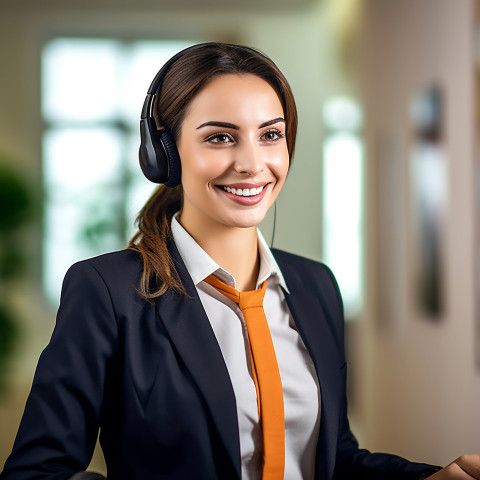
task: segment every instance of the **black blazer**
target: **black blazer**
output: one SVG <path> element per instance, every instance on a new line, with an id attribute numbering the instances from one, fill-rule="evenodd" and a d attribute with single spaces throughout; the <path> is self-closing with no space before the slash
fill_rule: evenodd
<path id="1" fill-rule="evenodd" d="M 239 435 L 234 392 L 219 346 L 191 279 L 173 242 L 169 248 L 190 299 L 168 290 L 154 305 L 143 300 L 136 290 L 141 270 L 141 261 L 136 253 L 128 250 L 112 253 L 77 263 L 66 273 L 56 325 L 51 341 L 41 356 L 13 450 L 0 476 L 1 480 L 54 479 L 65 480 L 89 464 L 100 426 L 100 440 L 107 464 L 109 480 L 235 480 L 241 477 Z M 398 457 L 360 450 L 347 421 L 346 370 L 344 349 L 342 303 L 336 283 L 330 271 L 322 264 L 280 251 L 273 251 L 291 293 L 285 297 L 301 336 L 313 360 L 320 384 L 322 401 L 320 430 L 317 449 L 316 480 L 417 479 L 429 465 L 411 463 Z"/>

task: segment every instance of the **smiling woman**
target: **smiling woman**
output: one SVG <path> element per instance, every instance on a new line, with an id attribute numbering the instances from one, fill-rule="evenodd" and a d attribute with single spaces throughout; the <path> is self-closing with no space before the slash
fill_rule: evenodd
<path id="1" fill-rule="evenodd" d="M 256 277 L 244 268 L 252 257 L 256 257 L 257 226 L 262 220 L 283 186 L 289 168 L 289 157 L 285 135 L 285 123 L 282 105 L 274 89 L 264 80 L 254 75 L 224 75 L 215 79 L 202 89 L 192 102 L 183 121 L 178 146 L 182 167 L 183 207 L 178 221 L 213 259 L 221 255 L 226 269 L 231 272 L 241 289 L 255 289 Z M 241 255 L 235 255 L 228 246 L 237 249 L 239 244 L 243 245 Z M 236 242 L 223 242 L 233 234 Z"/>
<path id="2" fill-rule="evenodd" d="M 170 59 L 153 81 L 142 110 L 140 159 L 143 173 L 161 184 L 138 215 L 139 230 L 127 249 L 76 263 L 66 275 L 55 333 L 41 357 L 14 448 L 0 480 L 67 479 L 88 466 L 99 430 L 110 480 L 158 479 L 237 480 L 418 480 L 440 469 L 430 465 L 414 463 L 392 455 L 374 454 L 360 448 L 348 424 L 342 302 L 335 279 L 327 266 L 298 256 L 268 248 L 257 227 L 284 184 L 294 150 L 297 118 L 294 99 L 287 82 L 272 60 L 250 47 L 212 43 L 193 46 Z M 474 472 L 480 461 L 474 456 L 464 458 L 436 474 L 438 480 L 479 478 L 458 471 Z"/>
<path id="3" fill-rule="evenodd" d="M 138 218 L 139 230 L 130 243 L 131 248 L 141 253 L 144 264 L 141 285 L 143 296 L 151 299 L 163 295 L 169 288 L 185 294 L 184 285 L 179 280 L 166 245 L 173 216 L 182 209 L 180 224 L 189 223 L 188 233 L 210 254 L 225 252 L 223 261 L 233 269 L 232 273 L 242 287 L 254 285 L 254 270 L 248 266 L 254 256 L 257 232 L 226 229 L 218 236 L 219 223 L 213 226 L 210 215 L 195 216 L 197 203 L 209 204 L 205 211 L 221 213 L 220 219 L 224 222 L 235 222 L 244 228 L 255 226 L 262 220 L 283 185 L 284 177 L 278 185 L 273 173 L 285 168 L 285 175 L 293 158 L 297 127 L 297 112 L 293 94 L 287 81 L 279 69 L 268 57 L 248 47 L 236 48 L 214 44 L 216 48 L 193 49 L 176 59 L 166 70 L 162 69 L 152 83 L 158 87 L 152 106 L 155 127 L 172 135 L 175 152 L 180 151 L 181 167 L 173 166 L 172 171 L 182 171 L 181 183 L 171 188 L 160 187 L 145 205 Z M 197 175 L 212 175 L 212 170 L 229 182 L 204 185 L 205 189 L 201 189 L 196 180 Z M 258 172 L 252 175 L 250 162 L 257 162 L 253 169 L 265 169 L 259 156 L 264 159 L 270 156 L 271 171 L 267 166 L 260 179 Z M 226 251 L 226 245 L 248 244 L 245 256 Z M 188 194 L 197 190 L 204 195 L 191 202 Z M 243 190 L 263 189 L 254 196 L 243 195 Z M 201 231 L 210 233 L 207 240 L 204 235 L 198 237 Z M 249 207 L 234 210 L 235 205 Z M 238 264 L 231 265 L 234 257 Z"/>

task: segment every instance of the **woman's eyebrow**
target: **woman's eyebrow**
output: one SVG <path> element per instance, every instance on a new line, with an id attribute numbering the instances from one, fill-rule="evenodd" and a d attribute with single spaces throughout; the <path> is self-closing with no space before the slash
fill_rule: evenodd
<path id="1" fill-rule="evenodd" d="M 204 127 L 209 126 L 213 126 L 232 129 L 239 130 L 240 128 L 239 126 L 228 122 L 218 121 L 209 121 L 204 123 L 203 123 L 196 128 L 197 130 Z M 285 119 L 281 117 L 276 118 L 263 123 L 257 127 L 260 129 L 274 124 L 280 122 L 286 123 Z"/>
<path id="2" fill-rule="evenodd" d="M 286 124 L 286 120 L 284 118 L 280 117 L 279 117 L 277 118 L 276 118 L 261 124 L 259 127 L 259 128 L 263 128 L 274 124 L 280 122 L 282 122 Z"/>
<path id="3" fill-rule="evenodd" d="M 196 128 L 197 130 L 203 127 L 208 126 L 214 126 L 239 130 L 241 128 L 240 127 L 234 124 L 226 122 L 216 121 L 209 121 L 202 124 Z"/>

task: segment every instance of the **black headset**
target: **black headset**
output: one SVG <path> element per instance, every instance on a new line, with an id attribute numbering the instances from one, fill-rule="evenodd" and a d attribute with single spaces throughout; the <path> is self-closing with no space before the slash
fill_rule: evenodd
<path id="1" fill-rule="evenodd" d="M 188 47 L 180 51 L 167 61 L 154 78 L 147 93 L 142 109 L 140 123 L 140 131 L 141 141 L 139 151 L 139 160 L 141 168 L 146 178 L 155 183 L 159 183 L 169 187 L 175 187 L 181 183 L 181 163 L 177 147 L 172 134 L 166 130 L 158 130 L 153 113 L 153 109 L 156 96 L 160 91 L 163 80 L 173 64 L 181 57 L 187 53 L 198 48 L 215 47 L 220 44 L 213 42 L 207 42 Z M 260 52 L 249 47 L 242 46 L 241 48 L 248 49 L 259 55 L 265 56 Z M 239 48 L 239 45 L 229 44 L 222 44 L 234 48 Z"/>
<path id="2" fill-rule="evenodd" d="M 157 74 L 151 84 L 147 93 L 142 109 L 140 123 L 140 131 L 141 141 L 139 151 L 139 160 L 142 171 L 147 179 L 155 183 L 162 183 L 169 187 L 173 187 L 181 184 L 181 164 L 179 154 L 172 134 L 166 130 L 158 130 L 153 114 L 153 108 L 156 96 L 160 89 L 164 78 L 172 65 L 181 57 L 190 51 L 206 45 L 206 43 L 189 47 L 179 52 L 166 62 Z"/>
<path id="3" fill-rule="evenodd" d="M 181 50 L 166 62 L 154 78 L 147 93 L 142 109 L 140 123 L 140 131 L 141 141 L 139 149 L 139 160 L 142 171 L 147 179 L 155 183 L 163 184 L 168 187 L 175 187 L 181 183 L 181 161 L 173 135 L 167 130 L 158 130 L 153 114 L 153 108 L 156 95 L 160 91 L 163 80 L 171 67 L 177 60 L 185 54 L 198 48 L 217 46 L 217 43 L 211 42 L 194 45 Z M 276 223 L 276 201 L 274 207 L 274 213 L 273 232 L 270 246 L 272 249 Z M 256 53 L 264 56 L 260 51 L 249 49 Z M 230 44 L 234 48 L 239 46 Z"/>

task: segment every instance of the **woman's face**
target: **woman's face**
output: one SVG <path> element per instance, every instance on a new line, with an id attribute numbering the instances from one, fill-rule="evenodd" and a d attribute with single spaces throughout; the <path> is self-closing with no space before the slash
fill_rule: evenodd
<path id="1" fill-rule="evenodd" d="M 179 140 L 177 144 L 182 164 L 182 180 L 184 199 L 181 221 L 185 228 L 215 228 L 219 226 L 244 228 L 255 226 L 262 220 L 283 186 L 289 167 L 289 160 L 285 132 L 286 127 L 282 105 L 275 91 L 266 81 L 252 74 L 237 75 L 227 74 L 216 78 L 206 85 L 190 103 L 181 127 Z"/>

